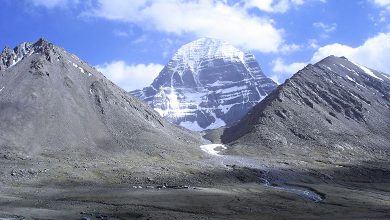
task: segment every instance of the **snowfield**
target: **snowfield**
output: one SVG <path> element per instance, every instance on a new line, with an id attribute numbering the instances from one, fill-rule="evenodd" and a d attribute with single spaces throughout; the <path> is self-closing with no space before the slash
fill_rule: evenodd
<path id="1" fill-rule="evenodd" d="M 222 156 L 219 153 L 223 150 L 228 149 L 222 144 L 207 144 L 209 145 L 204 145 L 200 146 L 201 150 L 211 155 L 218 156 Z M 222 150 L 218 150 L 220 149 L 222 148 Z"/>

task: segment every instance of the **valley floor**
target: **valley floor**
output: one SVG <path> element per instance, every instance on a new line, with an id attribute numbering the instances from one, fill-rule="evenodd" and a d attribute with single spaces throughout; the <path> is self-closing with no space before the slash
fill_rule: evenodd
<path id="1" fill-rule="evenodd" d="M 326 192 L 326 199 L 317 203 L 306 200 L 295 194 L 252 183 L 246 184 L 222 185 L 210 188 L 194 187 L 187 189 L 136 189 L 126 186 L 74 186 L 66 188 L 44 187 L 10 187 L 2 186 L 0 212 L 2 218 L 38 219 L 184 219 L 243 219 L 293 218 L 306 219 L 321 218 L 325 219 L 344 218 L 352 219 L 359 218 L 390 218 L 390 183 L 368 183 L 318 184 L 309 186 L 321 192 Z"/>
<path id="2" fill-rule="evenodd" d="M 134 183 L 121 181 L 114 176 L 100 176 L 106 180 L 99 182 L 79 178 L 71 181 L 66 179 L 51 181 L 47 181 L 53 173 L 59 175 L 52 170 L 40 173 L 36 178 L 30 170 L 23 173 L 16 172 L 9 174 L 7 170 L 25 167 L 47 167 L 41 162 L 37 163 L 0 158 L 4 177 L 0 186 L 0 219 L 14 220 L 25 219 L 287 219 L 340 219 L 373 218 L 390 219 L 390 172 L 388 163 L 380 164 L 342 165 L 323 163 L 319 161 L 306 162 L 300 169 L 301 160 L 289 161 L 288 159 L 277 161 L 271 158 L 254 158 L 221 154 L 227 148 L 216 144 L 200 147 L 210 155 L 202 161 L 204 172 L 187 171 L 193 176 L 175 185 L 171 185 L 180 178 L 168 182 L 166 186 L 159 180 L 152 180 Z M 88 172 L 95 173 L 89 165 L 84 177 L 88 179 Z M 61 176 L 71 172 L 80 173 L 76 167 L 74 171 L 66 170 Z M 39 180 L 39 175 L 45 176 L 44 181 Z M 113 169 L 105 165 L 108 173 Z M 100 170 L 104 167 L 95 167 Z"/>

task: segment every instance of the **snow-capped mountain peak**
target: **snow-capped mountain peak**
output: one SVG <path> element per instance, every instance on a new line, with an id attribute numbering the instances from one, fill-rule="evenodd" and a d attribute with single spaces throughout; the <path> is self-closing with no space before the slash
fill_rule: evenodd
<path id="1" fill-rule="evenodd" d="M 244 62 L 245 53 L 240 50 L 227 42 L 222 40 L 211 38 L 200 38 L 181 47 L 174 55 L 172 59 L 176 61 L 182 62 L 182 64 L 188 66 L 191 70 L 196 71 L 197 68 L 202 61 L 214 59 L 219 58 L 234 60 L 238 60 Z"/>
<path id="2" fill-rule="evenodd" d="M 202 38 L 184 45 L 179 49 L 150 86 L 143 89 L 130 92 L 130 94 L 134 95 L 144 100 L 169 121 L 187 128 L 198 131 L 232 125 L 236 122 L 251 108 L 259 102 L 277 86 L 274 82 L 263 74 L 260 67 L 253 54 L 242 51 L 225 41 L 209 38 Z"/>

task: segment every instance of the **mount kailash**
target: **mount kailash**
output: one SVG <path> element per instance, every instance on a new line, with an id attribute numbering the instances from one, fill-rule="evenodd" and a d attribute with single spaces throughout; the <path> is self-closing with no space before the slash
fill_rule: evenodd
<path id="1" fill-rule="evenodd" d="M 260 67 L 253 54 L 241 51 L 227 42 L 215 39 L 207 38 L 202 38 L 182 46 L 163 69 L 151 85 L 141 90 L 136 90 L 129 93 L 140 98 L 141 98 L 162 116 L 169 121 L 195 131 L 218 128 L 224 126 L 228 127 L 234 124 L 238 121 L 254 106 L 276 88 L 277 84 L 264 75 Z"/>

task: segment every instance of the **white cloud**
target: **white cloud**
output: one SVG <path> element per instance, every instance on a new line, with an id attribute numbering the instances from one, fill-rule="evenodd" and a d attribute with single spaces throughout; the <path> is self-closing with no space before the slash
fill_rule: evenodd
<path id="1" fill-rule="evenodd" d="M 318 41 L 319 40 L 314 39 L 310 39 L 308 42 L 308 47 L 312 49 L 316 49 L 319 48 Z"/>
<path id="2" fill-rule="evenodd" d="M 283 59 L 279 58 L 278 58 L 272 61 L 273 68 L 272 66 L 272 69 L 274 75 L 271 76 L 271 80 L 272 79 L 279 84 L 282 83 L 281 80 L 285 79 L 291 76 L 295 73 L 302 69 L 306 64 L 307 63 L 296 63 L 286 64 Z"/>
<path id="3" fill-rule="evenodd" d="M 115 36 L 122 37 L 128 37 L 129 35 L 129 33 L 125 31 L 118 30 L 114 30 L 113 33 Z"/>
<path id="4" fill-rule="evenodd" d="M 337 24 L 333 23 L 334 24 L 326 24 L 322 22 L 317 22 L 313 23 L 314 24 L 312 25 L 316 28 L 320 29 L 325 32 L 328 33 L 335 31 L 337 28 Z"/>
<path id="5" fill-rule="evenodd" d="M 381 33 L 367 40 L 361 45 L 357 47 L 353 47 L 337 43 L 324 46 L 319 48 L 313 55 L 311 59 L 308 63 L 315 63 L 331 55 L 340 56 L 338 57 L 344 56 L 350 60 L 368 67 L 374 69 L 387 73 L 390 73 L 390 52 L 390 33 Z M 284 79 L 304 67 L 306 63 L 300 62 L 293 63 L 287 64 L 281 59 L 277 59 L 273 61 L 273 69 L 274 74 L 271 78 L 278 81 L 280 83 L 280 79 Z"/>
<path id="6" fill-rule="evenodd" d="M 130 1 L 120 0 L 99 0 L 96 7 L 85 13 L 85 15 L 99 17 L 111 20 L 138 24 L 142 27 L 178 35 L 185 34 L 193 34 L 199 37 L 212 37 L 226 40 L 237 46 L 247 49 L 263 52 L 277 52 L 283 43 L 283 30 L 275 28 L 272 20 L 256 16 L 247 12 L 246 8 L 235 5 L 229 5 L 226 1 L 220 0 L 203 0 L 193 1 L 165 0 L 134 0 Z M 299 4 L 301 1 L 294 0 L 295 4 Z"/>
<path id="7" fill-rule="evenodd" d="M 106 63 L 95 67 L 101 72 L 109 79 L 118 85 L 122 88 L 127 91 L 131 91 L 136 89 L 140 89 L 151 84 L 152 82 L 157 76 L 164 66 L 159 64 L 149 63 L 151 64 L 143 64 L 129 65 L 124 61 L 114 61 L 110 63 Z"/>
<path id="8" fill-rule="evenodd" d="M 281 77 L 278 75 L 271 75 L 269 78 L 273 80 L 275 83 L 279 85 L 283 83 Z"/>
<path id="9" fill-rule="evenodd" d="M 337 43 L 332 44 L 328 45 L 318 48 L 318 49 L 313 55 L 310 62 L 315 63 L 321 60 L 326 57 L 331 55 L 340 56 L 344 56 L 348 58 L 351 58 L 355 52 L 355 49 L 349 46 Z"/>
<path id="10" fill-rule="evenodd" d="M 375 5 L 384 9 L 384 11 L 379 12 L 383 15 L 380 15 L 380 19 L 383 19 L 385 14 L 386 14 L 386 10 L 388 12 L 390 12 L 390 0 L 368 0 L 371 2 L 375 4 Z"/>
<path id="11" fill-rule="evenodd" d="M 374 0 L 374 3 L 378 5 L 379 6 L 386 7 L 390 6 L 390 0 Z"/>
<path id="12" fill-rule="evenodd" d="M 134 44 L 139 44 L 144 42 L 148 40 L 148 38 L 146 35 L 142 35 L 140 36 L 131 42 Z"/>
<path id="13" fill-rule="evenodd" d="M 288 11 L 292 6 L 298 6 L 304 4 L 304 0 L 248 0 L 246 1 L 245 2 L 245 7 L 250 8 L 256 8 L 263 11 L 273 13 L 284 13 Z"/>
<path id="14" fill-rule="evenodd" d="M 27 0 L 30 2 L 35 6 L 42 6 L 47 8 L 62 7 L 67 7 L 70 5 L 75 5 L 79 3 L 79 0 Z"/>
<path id="15" fill-rule="evenodd" d="M 313 23 L 313 26 L 321 31 L 320 37 L 324 39 L 328 38 L 331 32 L 332 32 L 336 31 L 337 27 L 337 24 L 335 23 L 330 24 L 326 24 L 322 22 L 317 22 Z"/>
<path id="16" fill-rule="evenodd" d="M 292 43 L 294 44 L 284 44 L 284 45 L 280 47 L 280 52 L 286 54 L 294 52 L 300 50 L 302 47 L 303 46 L 299 45 Z"/>
<path id="17" fill-rule="evenodd" d="M 344 56 L 353 61 L 362 64 L 366 66 L 386 73 L 390 73 L 390 52 L 390 32 L 388 33 L 381 33 L 365 41 L 361 46 L 355 47 L 339 44 L 335 44 L 327 45 L 318 49 L 314 54 L 311 60 L 312 63 L 317 62 L 322 59 L 330 55 L 340 56 Z"/>
<path id="18" fill-rule="evenodd" d="M 285 64 L 284 59 L 283 61 L 280 57 L 272 62 L 273 66 L 272 70 L 274 71 L 272 72 L 280 73 L 284 74 L 291 75 L 295 73 L 301 69 L 307 64 L 305 63 L 299 63 Z"/>

